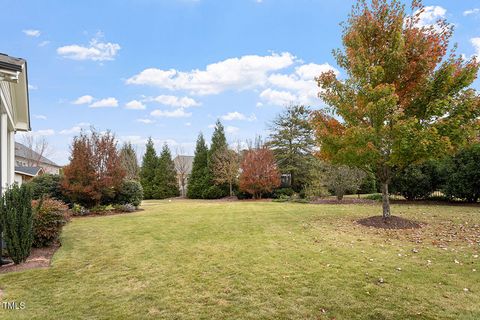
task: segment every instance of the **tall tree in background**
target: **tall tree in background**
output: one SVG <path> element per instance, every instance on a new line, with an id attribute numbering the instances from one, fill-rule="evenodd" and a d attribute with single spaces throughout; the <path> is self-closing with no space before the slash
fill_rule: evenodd
<path id="1" fill-rule="evenodd" d="M 374 171 L 382 185 L 383 203 L 383 214 L 385 218 L 390 216 L 389 192 L 388 187 L 395 168 L 401 168 L 408 164 L 451 153 L 466 143 L 478 130 L 477 118 L 480 110 L 474 101 L 477 93 L 468 88 L 477 76 L 478 64 L 474 59 L 467 61 L 453 54 L 446 56 L 453 28 L 442 19 L 427 27 L 419 24 L 423 8 L 421 1 L 412 1 L 412 16 L 407 16 L 405 8 L 399 0 L 375 0 L 358 2 L 344 26 L 343 35 L 344 51 L 338 50 L 334 52 L 338 65 L 346 70 L 346 79 L 339 80 L 333 71 L 321 74 L 317 80 L 321 89 L 319 95 L 330 108 L 329 112 L 317 112 L 314 123 L 322 157 L 336 163 L 351 165 Z"/>
<path id="2" fill-rule="evenodd" d="M 291 105 L 281 114 L 274 120 L 270 128 L 272 132 L 268 145 L 273 151 L 279 167 L 282 173 L 289 173 L 291 176 L 291 184 L 293 189 L 299 191 L 305 186 L 308 181 L 308 173 L 309 165 L 312 159 L 312 154 L 316 145 L 314 137 L 314 133 L 310 123 L 310 108 L 303 106 Z"/>
<path id="3" fill-rule="evenodd" d="M 64 169 L 64 176 L 62 182 L 62 186 L 65 192 L 75 203 L 79 203 L 88 207 L 102 203 L 106 203 L 111 202 L 120 188 L 123 180 L 125 176 L 125 172 L 120 164 L 120 158 L 117 149 L 117 143 L 114 135 L 110 132 L 100 133 L 93 129 L 90 134 L 83 132 L 78 136 L 74 138 L 71 151 L 70 163 Z"/>
<path id="4" fill-rule="evenodd" d="M 208 177 L 208 182 L 211 186 L 205 191 L 204 196 L 206 198 L 220 198 L 226 196 L 229 192 L 229 185 L 225 182 L 221 182 L 217 179 L 215 179 L 215 159 L 216 159 L 227 153 L 228 147 L 224 127 L 218 119 L 215 125 L 214 131 L 212 135 L 208 161 L 209 174 Z"/>
<path id="5" fill-rule="evenodd" d="M 146 148 L 145 153 L 143 157 L 142 163 L 142 167 L 140 171 L 140 181 L 142 185 L 144 192 L 144 199 L 152 199 L 154 196 L 154 183 L 157 165 L 158 161 L 154 145 L 152 138 L 149 138 L 146 144 Z"/>
<path id="6" fill-rule="evenodd" d="M 204 136 L 200 133 L 197 139 L 195 153 L 193 162 L 192 169 L 189 179 L 187 190 L 187 197 L 196 199 L 203 198 L 203 194 L 204 190 L 208 189 L 210 185 L 208 179 L 209 174 L 208 161 L 208 148 L 205 142 Z"/>
<path id="7" fill-rule="evenodd" d="M 257 146 L 246 151 L 245 155 L 241 164 L 241 173 L 239 183 L 240 190 L 251 194 L 256 199 L 262 198 L 262 194 L 271 192 L 276 187 L 280 186 L 280 176 L 273 153 L 265 145 L 257 144 Z"/>
<path id="8" fill-rule="evenodd" d="M 175 166 L 172 159 L 170 150 L 167 144 L 164 144 L 160 155 L 158 159 L 157 166 L 155 173 L 154 186 L 154 198 L 159 199 L 163 199 L 167 198 L 179 196 L 179 188 L 176 176 Z"/>
<path id="9" fill-rule="evenodd" d="M 126 173 L 126 179 L 131 180 L 139 180 L 139 169 L 136 151 L 133 146 L 130 142 L 125 142 L 122 146 L 119 153 L 120 157 L 120 161 Z"/>
<path id="10" fill-rule="evenodd" d="M 239 171 L 239 155 L 234 151 L 229 149 L 225 149 L 222 151 L 217 151 L 213 156 L 212 162 L 213 166 L 214 182 L 221 185 L 224 184 L 228 184 L 229 188 L 229 192 L 230 196 L 234 196 L 233 187 L 236 183 L 238 179 Z"/>
<path id="11" fill-rule="evenodd" d="M 174 160 L 175 168 L 177 175 L 177 180 L 179 181 L 180 191 L 180 195 L 185 198 L 187 189 L 186 188 L 188 177 L 188 175 L 191 170 L 191 163 L 188 156 L 185 156 L 185 150 L 181 147 L 176 147 L 176 157 Z"/>

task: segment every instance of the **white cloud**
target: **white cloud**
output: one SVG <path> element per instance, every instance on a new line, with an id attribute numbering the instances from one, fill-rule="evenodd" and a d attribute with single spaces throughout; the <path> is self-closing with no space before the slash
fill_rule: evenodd
<path id="1" fill-rule="evenodd" d="M 233 111 L 235 112 L 230 112 L 222 116 L 221 117 L 222 120 L 227 121 L 232 121 L 236 120 L 243 121 L 247 120 L 250 121 L 255 121 L 256 119 L 256 118 L 255 114 L 253 114 L 249 117 L 237 111 Z"/>
<path id="2" fill-rule="evenodd" d="M 188 127 L 192 125 L 191 122 L 186 122 L 185 125 L 186 126 Z"/>
<path id="3" fill-rule="evenodd" d="M 160 110 L 158 109 L 151 112 L 151 115 L 157 117 L 179 118 L 185 117 L 189 117 L 193 114 L 192 113 L 184 112 L 186 111 L 182 108 L 177 109 L 172 111 L 166 110 Z"/>
<path id="4" fill-rule="evenodd" d="M 445 18 L 447 11 L 446 9 L 440 6 L 426 6 L 420 14 L 419 16 L 419 20 L 416 25 L 416 26 L 420 28 L 423 27 L 429 27 L 435 24 L 435 22 L 441 19 Z M 420 11 L 416 11 L 414 15 L 418 13 Z"/>
<path id="5" fill-rule="evenodd" d="M 44 115 L 35 115 L 33 116 L 37 119 L 43 120 L 47 120 L 47 117 Z"/>
<path id="6" fill-rule="evenodd" d="M 118 101 L 116 98 L 110 97 L 108 98 L 106 98 L 96 101 L 90 105 L 90 108 L 97 108 L 114 107 L 118 107 Z"/>
<path id="7" fill-rule="evenodd" d="M 208 65 L 204 70 L 195 69 L 188 72 L 180 71 L 174 69 L 164 70 L 153 68 L 146 69 L 130 78 L 126 82 L 127 84 L 148 85 L 171 90 L 185 90 L 200 95 L 217 94 L 227 90 L 243 90 L 257 87 L 263 85 L 267 82 L 268 75 L 272 72 L 286 68 L 294 64 L 296 58 L 291 54 L 286 52 L 281 54 L 277 54 L 273 53 L 268 56 L 249 55 L 238 58 L 232 58 Z"/>
<path id="8" fill-rule="evenodd" d="M 50 42 L 51 41 L 43 41 L 39 43 L 38 46 L 41 47 L 47 46 Z"/>
<path id="9" fill-rule="evenodd" d="M 291 93 L 287 91 L 282 91 L 274 90 L 270 88 L 268 88 L 261 93 L 260 96 L 263 99 L 268 103 L 272 104 L 273 105 L 278 105 L 283 106 L 293 102 L 297 100 L 297 97 Z"/>
<path id="10" fill-rule="evenodd" d="M 477 38 L 473 38 L 470 40 L 472 44 L 476 51 L 475 56 L 480 57 L 480 37 L 475 37 Z"/>
<path id="11" fill-rule="evenodd" d="M 125 107 L 126 109 L 135 110 L 142 110 L 146 109 L 146 106 L 141 102 L 137 100 L 133 100 L 126 103 Z"/>
<path id="12" fill-rule="evenodd" d="M 73 101 L 72 103 L 76 105 L 89 104 L 93 102 L 94 99 L 95 98 L 89 95 L 85 95 L 83 96 L 82 96 Z"/>
<path id="13" fill-rule="evenodd" d="M 28 84 L 28 89 L 31 90 L 37 90 L 38 88 L 38 86 L 30 84 Z"/>
<path id="14" fill-rule="evenodd" d="M 29 136 L 38 137 L 42 137 L 51 136 L 55 135 L 55 130 L 51 129 L 42 129 L 44 130 L 32 131 L 19 133 L 19 135 Z"/>
<path id="15" fill-rule="evenodd" d="M 273 74 L 267 79 L 271 87 L 263 91 L 259 96 L 267 103 L 275 105 L 283 105 L 291 103 L 298 103 L 307 105 L 318 104 L 320 101 L 318 97 L 319 89 L 315 80 L 316 77 L 325 72 L 332 71 L 338 76 L 339 71 L 327 63 L 321 64 L 310 63 L 296 67 L 294 72 L 290 74 Z M 257 104 L 257 106 L 261 106 L 264 104 Z"/>
<path id="16" fill-rule="evenodd" d="M 81 131 L 83 129 L 90 126 L 90 124 L 89 123 L 81 122 L 83 123 L 78 123 L 78 124 L 70 128 L 62 130 L 59 133 L 62 135 L 70 135 L 79 134 Z"/>
<path id="17" fill-rule="evenodd" d="M 71 45 L 64 46 L 57 48 L 57 53 L 65 58 L 76 60 L 108 61 L 114 59 L 118 52 L 121 48 L 119 44 L 107 42 L 102 42 L 97 38 L 93 38 L 90 42 L 88 46 L 84 46 L 75 44 Z"/>
<path id="18" fill-rule="evenodd" d="M 140 118 L 141 119 L 137 119 L 137 123 L 138 122 L 146 124 L 151 124 L 155 123 L 155 121 L 150 119 L 146 119 Z"/>
<path id="19" fill-rule="evenodd" d="M 232 126 L 228 126 L 225 128 L 225 132 L 230 134 L 234 134 L 238 133 L 239 129 L 240 128 Z"/>
<path id="20" fill-rule="evenodd" d="M 156 97 L 150 98 L 148 98 L 144 101 L 151 101 L 159 103 L 163 105 L 171 106 L 174 107 L 187 108 L 197 106 L 201 105 L 200 104 L 200 103 L 189 97 L 180 97 L 169 95 L 161 95 Z"/>
<path id="21" fill-rule="evenodd" d="M 39 30 L 31 29 L 25 29 L 27 30 L 23 30 L 23 33 L 27 35 L 27 36 L 34 37 L 38 37 L 42 34 L 41 33 Z"/>
<path id="22" fill-rule="evenodd" d="M 256 105 L 256 107 L 262 107 L 263 105 L 263 103 L 261 102 L 257 102 Z"/>
<path id="23" fill-rule="evenodd" d="M 463 12 L 463 15 L 466 16 L 472 15 L 476 15 L 480 13 L 480 8 L 475 8 L 473 9 L 467 10 Z"/>

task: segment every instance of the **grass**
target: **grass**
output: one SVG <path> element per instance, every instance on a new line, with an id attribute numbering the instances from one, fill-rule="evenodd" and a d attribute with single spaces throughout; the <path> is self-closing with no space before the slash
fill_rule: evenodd
<path id="1" fill-rule="evenodd" d="M 0 275 L 0 288 L 3 292 L 2 301 L 26 302 L 25 310 L 0 310 L 0 319 L 480 319 L 480 258 L 476 258 L 480 248 L 480 208 L 468 206 L 431 206 L 393 205 L 394 214 L 429 223 L 425 228 L 415 231 L 388 231 L 368 229 L 355 224 L 354 220 L 380 213 L 380 205 L 310 205 L 290 203 L 181 201 L 146 201 L 143 207 L 145 211 L 124 215 L 75 219 L 65 227 L 62 237 L 63 247 L 55 254 L 51 268 Z"/>

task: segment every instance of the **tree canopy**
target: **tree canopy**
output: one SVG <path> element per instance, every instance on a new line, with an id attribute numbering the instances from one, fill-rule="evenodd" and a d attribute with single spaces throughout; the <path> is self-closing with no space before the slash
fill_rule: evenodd
<path id="1" fill-rule="evenodd" d="M 418 24 L 423 8 L 421 1 L 412 1 L 412 15 L 407 15 L 405 7 L 399 0 L 373 0 L 369 2 L 362 0 L 355 5 L 349 18 L 344 25 L 342 41 L 344 50 L 333 51 L 338 65 L 345 70 L 345 78 L 341 79 L 332 71 L 321 74 L 317 79 L 320 90 L 319 95 L 330 108 L 315 113 L 314 124 L 322 158 L 338 163 L 356 166 L 375 172 L 382 185 L 384 218 L 390 216 L 390 208 L 388 200 L 388 187 L 395 168 L 401 168 L 413 162 L 418 162 L 453 152 L 467 143 L 478 130 L 479 102 L 477 93 L 469 87 L 476 78 L 479 65 L 475 59 L 467 60 L 453 52 L 447 55 L 453 28 L 444 19 L 428 26 Z"/>

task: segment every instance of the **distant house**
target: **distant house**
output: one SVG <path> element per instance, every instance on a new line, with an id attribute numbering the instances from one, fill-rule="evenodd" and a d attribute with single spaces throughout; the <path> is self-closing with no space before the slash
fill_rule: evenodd
<path id="1" fill-rule="evenodd" d="M 0 54 L 0 187 L 2 193 L 11 185 L 15 182 L 15 133 L 21 131 L 30 131 L 30 119 L 28 94 L 27 63 L 25 60 L 8 56 L 4 54 Z"/>
<path id="2" fill-rule="evenodd" d="M 177 179 L 180 191 L 180 195 L 185 198 L 186 194 L 188 185 L 188 179 L 190 174 L 191 174 L 193 163 L 194 156 L 177 155 L 173 160 L 177 174 Z"/>
<path id="3" fill-rule="evenodd" d="M 44 172 L 43 168 L 37 167 L 30 167 L 16 166 L 15 169 L 15 182 L 19 184 L 20 185 L 25 182 L 29 181 L 35 177 L 43 174 Z"/>
<path id="4" fill-rule="evenodd" d="M 60 174 L 60 169 L 63 168 L 54 162 L 39 154 L 30 148 L 20 143 L 16 142 L 15 145 L 15 182 L 20 183 L 28 181 L 37 176 L 45 173 L 50 174 Z"/>

